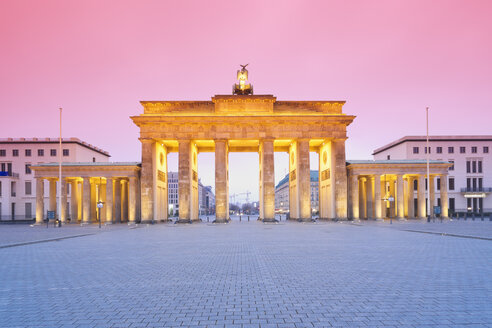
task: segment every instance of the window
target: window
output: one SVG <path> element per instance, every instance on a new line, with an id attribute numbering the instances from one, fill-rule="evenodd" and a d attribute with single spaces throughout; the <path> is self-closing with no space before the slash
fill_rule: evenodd
<path id="1" fill-rule="evenodd" d="M 418 154 L 419 152 L 419 147 L 413 147 L 413 152 L 414 154 Z"/>
<path id="2" fill-rule="evenodd" d="M 476 163 L 477 165 L 476 161 L 472 161 L 472 173 L 476 173 L 477 171 L 477 167 Z"/>
<path id="3" fill-rule="evenodd" d="M 478 161 L 477 164 L 478 162 L 478 173 L 482 173 L 482 161 Z"/>
<path id="4" fill-rule="evenodd" d="M 5 157 L 6 155 L 6 150 L 4 149 L 0 149 L 0 157 Z"/>
<path id="5" fill-rule="evenodd" d="M 39 157 L 43 157 L 44 155 L 44 149 L 38 149 L 38 151 L 37 152 Z"/>
<path id="6" fill-rule="evenodd" d="M 25 181 L 25 195 L 31 195 L 32 193 L 32 185 L 31 181 Z"/>
<path id="7" fill-rule="evenodd" d="M 0 181 L 0 198 L 2 195 L 2 181 Z M 1 220 L 1 215 L 0 218 Z"/>
<path id="8" fill-rule="evenodd" d="M 448 161 L 452 164 L 449 168 L 449 171 L 454 171 L 454 160 L 450 160 Z"/>
<path id="9" fill-rule="evenodd" d="M 25 174 L 31 174 L 31 170 L 30 165 L 32 164 L 25 164 Z"/>
<path id="10" fill-rule="evenodd" d="M 471 152 L 473 153 L 477 153 L 477 147 L 475 146 L 476 147 L 471 147 Z"/>
<path id="11" fill-rule="evenodd" d="M 426 154 L 429 153 L 430 155 L 431 151 L 431 148 L 429 147 L 423 147 L 425 148 L 425 152 Z"/>
<path id="12" fill-rule="evenodd" d="M 18 157 L 19 155 L 19 150 L 18 149 L 14 149 L 12 152 L 12 154 L 14 157 Z"/>
<path id="13" fill-rule="evenodd" d="M 449 208 L 453 213 L 455 210 L 455 198 L 449 198 Z"/>
<path id="14" fill-rule="evenodd" d="M 453 178 L 449 178 L 449 187 L 448 185 L 449 190 L 455 190 L 455 179 Z"/>
<path id="15" fill-rule="evenodd" d="M 471 161 L 468 160 L 466 163 L 466 173 L 471 173 Z"/>
<path id="16" fill-rule="evenodd" d="M 484 146 L 483 149 L 483 153 L 489 153 L 489 147 L 488 146 Z"/>
<path id="17" fill-rule="evenodd" d="M 390 160 L 390 155 L 387 155 L 387 160 Z"/>
<path id="18" fill-rule="evenodd" d="M 69 149 L 63 149 L 63 156 L 69 156 Z"/>
<path id="19" fill-rule="evenodd" d="M 50 152 L 50 156 L 56 156 L 56 153 L 57 155 L 56 149 L 51 149 Z"/>
<path id="20" fill-rule="evenodd" d="M 436 149 L 436 153 L 441 154 L 442 152 L 442 147 L 437 147 Z"/>
<path id="21" fill-rule="evenodd" d="M 32 217 L 32 204 L 30 203 L 25 203 L 25 218 L 27 219 L 31 219 Z"/>
<path id="22" fill-rule="evenodd" d="M 31 149 L 25 149 L 25 156 L 27 157 L 31 157 Z"/>
<path id="23" fill-rule="evenodd" d="M 92 160 L 94 162 L 96 162 L 96 158 L 94 156 Z"/>
<path id="24" fill-rule="evenodd" d="M 460 153 L 466 153 L 466 147 L 462 147 L 464 146 L 460 147 Z"/>
<path id="25" fill-rule="evenodd" d="M 454 154 L 454 147 L 448 147 L 448 153 L 452 154 L 453 152 Z"/>
<path id="26" fill-rule="evenodd" d="M 440 190 L 441 188 L 441 182 L 440 184 L 441 181 L 439 177 L 437 179 L 437 190 Z"/>

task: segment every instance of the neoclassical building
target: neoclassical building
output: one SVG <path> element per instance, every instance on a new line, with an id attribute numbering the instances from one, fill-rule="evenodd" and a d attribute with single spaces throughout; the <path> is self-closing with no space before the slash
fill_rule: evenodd
<path id="1" fill-rule="evenodd" d="M 319 219 L 335 219 L 339 220 L 393 216 L 400 218 L 426 217 L 423 181 L 427 166 L 421 161 L 345 161 L 345 141 L 347 137 L 347 128 L 356 117 L 343 112 L 344 101 L 282 101 L 271 95 L 254 95 L 252 87 L 247 81 L 247 72 L 245 64 L 238 74 L 239 83 L 234 85 L 232 95 L 214 95 L 211 100 L 195 101 L 141 101 L 142 114 L 130 117 L 140 130 L 139 138 L 142 146 L 142 163 L 62 163 L 61 202 L 67 204 L 67 184 L 71 185 L 71 211 L 61 206 L 60 219 L 66 222 L 69 213 L 74 222 L 90 223 L 98 219 L 104 222 L 159 222 L 168 220 L 169 198 L 168 153 L 178 152 L 178 168 L 177 179 L 179 210 L 178 223 L 187 223 L 199 220 L 199 197 L 198 152 L 215 152 L 215 207 L 216 223 L 226 222 L 229 218 L 229 152 L 257 152 L 259 156 L 259 195 L 260 219 L 266 222 L 275 221 L 274 152 L 287 152 L 289 157 L 288 191 L 290 219 L 305 221 L 311 220 L 312 211 L 310 161 L 309 152 L 318 152 L 318 195 Z M 36 222 L 41 223 L 44 216 L 44 179 L 49 181 L 49 210 L 56 210 L 56 194 L 58 175 L 57 163 L 34 165 L 37 193 Z M 450 163 L 443 161 L 433 161 L 430 166 L 432 176 L 445 177 Z M 447 179 L 441 179 L 440 200 L 443 216 L 447 217 Z M 96 209 L 96 202 L 102 202 L 105 206 L 100 216 Z M 435 196 L 431 185 L 430 197 L 433 205 Z M 414 189 L 418 193 L 415 201 Z"/>
<path id="2" fill-rule="evenodd" d="M 442 217 L 448 218 L 448 192 L 447 179 L 448 169 L 452 164 L 445 161 L 429 161 L 430 174 L 429 185 L 427 185 L 427 162 L 423 160 L 395 160 L 357 161 L 351 160 L 347 162 L 349 194 L 349 216 L 353 219 L 381 219 L 386 217 L 402 219 L 409 218 L 426 218 L 437 204 L 440 208 Z M 437 177 L 439 181 L 439 197 L 437 203 L 434 182 Z M 431 210 L 427 205 L 426 190 L 430 201 Z"/>
<path id="3" fill-rule="evenodd" d="M 90 163 L 68 162 L 62 164 L 62 174 L 61 187 L 59 183 L 58 163 L 50 163 L 34 165 L 31 168 L 35 171 L 36 187 L 36 223 L 41 225 L 46 217 L 46 211 L 57 211 L 57 188 L 61 188 L 61 207 L 60 219 L 64 224 L 70 217 L 70 221 L 76 223 L 89 224 L 98 220 L 107 224 L 124 222 L 137 223 L 140 219 L 140 163 L 120 163 L 98 162 Z M 49 206 L 45 209 L 44 202 L 45 194 L 44 185 L 45 180 L 49 181 Z M 104 205 L 103 210 L 99 213 L 96 205 L 100 200 Z M 66 199 L 70 188 L 70 202 Z M 64 206 L 70 203 L 70 208 Z"/>
<path id="4" fill-rule="evenodd" d="M 289 206 L 291 219 L 311 220 L 309 151 L 317 151 L 320 155 L 320 217 L 328 219 L 336 218 L 347 219 L 347 175 L 345 163 L 345 141 L 347 137 L 347 127 L 355 117 L 342 112 L 344 101 L 278 101 L 273 95 L 216 95 L 209 101 L 142 101 L 143 114 L 131 118 L 140 129 L 142 149 L 141 194 L 142 221 L 167 220 L 167 185 L 166 181 L 167 155 L 171 152 L 178 152 L 179 210 L 179 222 L 189 222 L 198 219 L 198 192 L 197 153 L 202 152 L 215 152 L 216 222 L 225 222 L 228 218 L 228 156 L 229 152 L 259 152 L 260 218 L 266 221 L 274 221 L 275 215 L 274 151 L 289 152 Z"/>

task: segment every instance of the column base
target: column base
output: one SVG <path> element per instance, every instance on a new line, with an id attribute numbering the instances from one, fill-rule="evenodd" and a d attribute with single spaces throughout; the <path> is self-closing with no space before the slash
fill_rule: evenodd
<path id="1" fill-rule="evenodd" d="M 262 221 L 264 223 L 278 223 L 279 221 L 277 219 L 273 218 L 263 218 Z"/>
<path id="2" fill-rule="evenodd" d="M 103 224 L 106 225 L 111 225 L 114 223 L 111 221 L 107 221 Z"/>
<path id="3" fill-rule="evenodd" d="M 177 219 L 179 220 L 175 221 L 175 224 L 192 224 L 193 222 L 192 220 L 188 219 Z"/>
<path id="4" fill-rule="evenodd" d="M 407 219 L 405 218 L 397 218 L 398 221 L 407 221 Z"/>
<path id="5" fill-rule="evenodd" d="M 297 221 L 302 223 L 311 222 L 316 222 L 316 220 L 312 218 L 301 218 L 297 219 Z"/>
<path id="6" fill-rule="evenodd" d="M 216 219 L 212 221 L 212 223 L 217 224 L 225 224 L 229 223 L 230 220 L 226 219 L 217 219 L 216 217 Z"/>
<path id="7" fill-rule="evenodd" d="M 157 223 L 157 221 L 153 220 L 142 220 L 141 219 L 140 224 L 153 224 Z"/>
<path id="8" fill-rule="evenodd" d="M 91 222 L 81 222 L 80 225 L 83 226 L 91 225 L 93 223 Z"/>

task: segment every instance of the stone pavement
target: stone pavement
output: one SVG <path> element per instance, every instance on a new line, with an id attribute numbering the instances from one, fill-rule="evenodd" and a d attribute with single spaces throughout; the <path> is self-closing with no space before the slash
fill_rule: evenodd
<path id="1" fill-rule="evenodd" d="M 81 237 L 0 249 L 0 327 L 282 327 L 492 327 L 492 241 L 404 231 L 407 226 L 419 224 L 421 229 L 443 229 L 413 222 L 395 224 L 363 222 L 359 224 L 322 222 L 318 224 L 241 222 L 235 221 L 226 225 L 201 224 L 183 225 L 164 224 L 134 228 L 123 225 L 108 228 L 99 234 L 95 227 L 65 227 L 69 234 L 95 232 Z M 43 228 L 23 226 L 24 233 L 13 226 L 0 226 L 0 236 L 11 235 L 9 243 L 16 242 L 16 235 L 35 237 Z M 467 234 L 492 228 L 489 224 L 467 225 Z M 452 222 L 445 229 L 459 233 L 460 226 Z"/>

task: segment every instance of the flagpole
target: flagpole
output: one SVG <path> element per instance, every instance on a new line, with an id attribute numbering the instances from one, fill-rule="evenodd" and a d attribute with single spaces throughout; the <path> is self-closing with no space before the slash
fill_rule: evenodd
<path id="1" fill-rule="evenodd" d="M 430 183 L 430 177 L 429 158 L 430 154 L 429 141 L 429 107 L 426 107 L 426 158 L 427 180 L 427 204 L 428 212 L 426 213 L 427 217 L 427 221 L 430 222 L 431 211 L 432 211 L 430 203 L 430 187 L 434 185 Z"/>
<path id="2" fill-rule="evenodd" d="M 58 226 L 61 227 L 61 210 L 62 204 L 61 205 L 62 198 L 61 200 L 62 179 L 62 109 L 60 106 L 59 111 L 59 178 L 58 199 Z"/>

